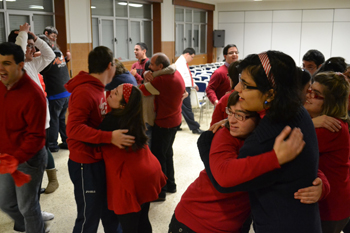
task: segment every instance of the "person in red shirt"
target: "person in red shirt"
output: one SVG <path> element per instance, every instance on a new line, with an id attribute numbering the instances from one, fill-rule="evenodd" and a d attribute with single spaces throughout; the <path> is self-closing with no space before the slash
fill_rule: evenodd
<path id="1" fill-rule="evenodd" d="M 326 199 L 319 201 L 319 206 L 323 233 L 341 232 L 349 220 L 350 212 L 350 184 L 349 169 L 350 165 L 349 156 L 350 145 L 349 140 L 349 117 L 347 113 L 348 106 L 349 84 L 344 75 L 340 73 L 329 72 L 317 73 L 307 95 L 307 99 L 304 106 L 312 118 L 322 115 L 330 116 L 338 119 L 341 124 L 341 129 L 337 132 L 332 132 L 325 128 L 316 128 L 320 158 L 319 156 L 319 168 L 326 176 L 330 184 L 330 192 Z"/>
<path id="2" fill-rule="evenodd" d="M 156 77 L 148 83 L 144 84 L 139 87 L 145 96 L 150 96 L 152 91 L 150 91 L 155 89 L 159 91 L 159 95 L 155 95 L 155 108 L 156 116 L 152 132 L 152 140 L 151 151 L 159 159 L 163 171 L 168 178 L 166 186 L 162 190 L 159 196 L 159 201 L 164 201 L 166 197 L 166 192 L 170 192 L 173 193 L 177 191 L 175 181 L 173 159 L 173 151 L 172 146 L 175 139 L 176 132 L 180 125 L 182 120 L 181 111 L 183 93 L 185 92 L 185 84 L 181 75 L 177 70 L 171 74 L 161 75 Z M 155 72 L 163 69 L 169 66 L 170 64 L 168 57 L 163 53 L 157 53 L 152 56 L 149 68 Z"/>
<path id="3" fill-rule="evenodd" d="M 85 144 L 88 143 L 100 143 L 113 144 L 121 148 L 125 146 L 130 146 L 134 143 L 133 136 L 123 134 L 129 130 L 115 130 L 111 132 L 102 131 L 96 129 L 100 124 L 102 120 L 102 115 L 106 115 L 107 105 L 104 93 L 105 85 L 111 82 L 115 72 L 113 54 L 107 47 L 99 46 L 90 51 L 88 59 L 89 69 L 89 73 L 82 71 L 65 85 L 66 88 L 71 94 L 68 107 L 69 113 L 67 124 L 68 147 L 70 152 L 68 164 L 69 174 L 74 187 L 74 193 L 78 212 L 73 231 L 73 233 L 84 232 L 96 232 L 101 218 L 105 232 L 113 233 L 117 232 L 118 220 L 115 214 L 107 208 L 106 182 L 105 165 L 100 153 L 95 153 L 93 148 Z"/>
<path id="4" fill-rule="evenodd" d="M 32 177 L 29 183 L 19 187 L 15 185 L 13 178 L 8 174 L 3 174 L 0 170 L 0 208 L 14 220 L 14 231 L 33 233 L 44 233 L 44 223 L 42 218 L 38 196 L 43 174 L 47 160 L 47 153 L 45 147 L 45 135 L 46 101 L 42 89 L 30 78 L 24 70 L 24 53 L 20 46 L 5 41 L 5 43 L 0 44 L 0 72 L 2 85 L 0 85 L 0 106 L 4 109 L 0 113 L 0 154 L 6 154 L 13 157 L 17 163 L 17 170 L 26 173 Z M 0 164 L 4 161 L 0 160 Z"/>
<path id="5" fill-rule="evenodd" d="M 124 128 L 129 130 L 128 134 L 135 136 L 135 143 L 130 147 L 122 149 L 110 144 L 101 147 L 102 152 L 106 167 L 108 208 L 114 211 L 117 215 L 124 233 L 152 233 L 152 228 L 148 216 L 150 202 L 157 199 L 162 187 L 166 184 L 166 178 L 157 159 L 151 152 L 147 144 L 148 137 L 146 136 L 145 129 L 146 129 L 142 114 L 142 93 L 138 88 L 130 84 L 125 83 L 112 90 L 107 100 L 108 104 L 112 110 L 107 114 L 99 127 L 102 130 L 109 131 Z"/>
<path id="6" fill-rule="evenodd" d="M 150 62 L 150 61 L 146 54 L 148 49 L 146 44 L 142 42 L 140 42 L 135 45 L 134 49 L 135 57 L 139 60 L 133 64 L 131 68 L 130 72 L 135 78 L 138 84 L 142 84 L 144 79 L 143 75 L 146 70 L 148 70 L 148 69 Z"/>
<path id="7" fill-rule="evenodd" d="M 206 90 L 207 95 L 212 104 L 215 106 L 217 105 L 219 100 L 229 91 L 230 91 L 231 87 L 229 79 L 227 76 L 228 70 L 229 65 L 234 62 L 238 60 L 239 56 L 239 52 L 237 46 L 233 44 L 229 44 L 223 49 L 223 53 L 225 60 L 225 64 L 218 68 L 212 75 L 210 79 L 207 87 Z"/>

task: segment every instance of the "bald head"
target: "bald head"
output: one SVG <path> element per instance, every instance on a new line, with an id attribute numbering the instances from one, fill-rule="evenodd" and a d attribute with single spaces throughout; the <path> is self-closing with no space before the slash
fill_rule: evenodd
<path id="1" fill-rule="evenodd" d="M 157 71 L 165 68 L 169 66 L 170 64 L 169 58 L 163 53 L 157 53 L 153 55 L 151 59 L 149 68 L 153 71 Z"/>

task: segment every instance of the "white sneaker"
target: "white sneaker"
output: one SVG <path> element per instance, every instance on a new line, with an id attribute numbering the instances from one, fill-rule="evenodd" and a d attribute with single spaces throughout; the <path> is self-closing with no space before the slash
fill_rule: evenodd
<path id="1" fill-rule="evenodd" d="M 41 212 L 43 220 L 44 221 L 49 221 L 53 219 L 54 219 L 54 214 L 44 211 Z"/>

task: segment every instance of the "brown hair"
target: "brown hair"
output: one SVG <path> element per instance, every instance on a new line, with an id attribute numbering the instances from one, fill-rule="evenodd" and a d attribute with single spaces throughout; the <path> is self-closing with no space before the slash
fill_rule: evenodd
<path id="1" fill-rule="evenodd" d="M 114 59 L 116 69 L 115 76 L 120 75 L 127 72 L 128 70 L 124 67 L 123 63 L 118 60 L 119 59 Z"/>

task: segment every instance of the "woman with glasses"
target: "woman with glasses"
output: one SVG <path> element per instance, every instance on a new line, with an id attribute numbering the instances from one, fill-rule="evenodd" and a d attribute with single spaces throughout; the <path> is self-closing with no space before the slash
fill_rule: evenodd
<path id="1" fill-rule="evenodd" d="M 227 232 L 234 233 L 249 232 L 249 227 L 244 230 L 242 228 L 244 223 L 250 215 L 250 209 L 248 193 L 244 192 L 224 193 L 218 192 L 213 186 L 207 170 L 203 170 L 195 181 L 186 190 L 177 206 L 169 227 L 169 232 L 181 232 L 186 233 L 201 232 Z M 285 156 L 294 156 L 298 153 L 296 148 L 302 148 L 302 136 L 295 140 L 296 147 L 289 147 L 289 149 L 295 149 L 294 155 L 279 153 L 276 156 L 275 152 L 271 151 L 262 156 L 249 159 L 237 159 L 239 150 L 243 144 L 244 140 L 254 129 L 260 120 L 259 115 L 255 112 L 250 112 L 243 109 L 239 101 L 239 97 L 237 92 L 233 92 L 229 97 L 226 109 L 228 116 L 228 121 L 225 126 L 216 133 L 212 143 L 211 154 L 216 155 L 238 169 L 244 169 L 246 163 L 253 163 L 262 168 L 257 171 L 248 172 L 241 176 L 229 176 L 225 179 L 249 180 L 263 173 L 280 167 L 280 164 L 287 160 Z M 276 150 L 279 151 L 279 146 L 282 140 L 276 142 Z M 203 134 L 211 133 L 207 131 Z M 235 169 L 231 170 L 234 174 Z M 294 138 L 295 134 L 290 137 Z M 221 171 L 225 173 L 228 171 Z"/>
<path id="2" fill-rule="evenodd" d="M 341 129 L 337 132 L 332 132 L 325 128 L 316 128 L 316 132 L 318 141 L 319 155 L 319 169 L 323 171 L 327 178 L 330 184 L 330 194 L 323 200 L 319 201 L 319 206 L 323 233 L 339 233 L 344 227 L 349 220 L 350 212 L 350 203 L 349 154 L 350 147 L 349 142 L 349 117 L 347 113 L 348 106 L 349 84 L 344 75 L 340 73 L 327 72 L 325 73 L 318 73 L 314 78 L 314 82 L 308 91 L 307 98 L 304 106 L 312 118 L 314 118 L 324 114 L 338 119 L 341 123 Z"/>
<path id="3" fill-rule="evenodd" d="M 270 233 L 321 232 L 321 223 L 317 203 L 311 204 L 304 204 L 294 198 L 294 193 L 298 190 L 310 186 L 317 176 L 318 164 L 318 151 L 316 134 L 310 116 L 302 106 L 300 91 L 301 87 L 295 63 L 291 57 L 281 52 L 275 51 L 268 51 L 263 53 L 249 55 L 241 62 L 238 68 L 241 73 L 240 80 L 235 89 L 239 93 L 241 107 L 246 110 L 259 112 L 261 119 L 257 127 L 246 140 L 239 153 L 238 159 L 259 157 L 266 152 L 273 150 L 275 139 L 282 130 L 287 126 L 300 129 L 304 136 L 305 146 L 298 157 L 290 162 L 283 165 L 279 168 L 243 183 L 234 178 L 228 179 L 219 171 L 224 169 L 231 171 L 230 166 L 223 161 L 216 163 L 215 157 L 210 154 L 210 169 L 219 186 L 226 187 L 226 191 L 248 191 L 255 230 L 258 233 Z M 261 170 L 264 165 L 256 166 L 250 163 L 245 169 Z"/>

